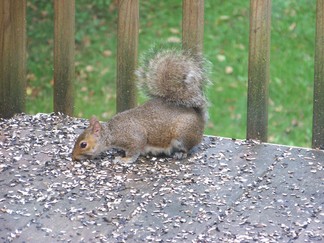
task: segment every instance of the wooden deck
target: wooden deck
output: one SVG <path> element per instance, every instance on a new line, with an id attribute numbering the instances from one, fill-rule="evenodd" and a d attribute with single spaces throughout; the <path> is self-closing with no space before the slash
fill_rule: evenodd
<path id="1" fill-rule="evenodd" d="M 101 242 L 241 242 L 324 242 L 324 152 L 306 149 L 213 137 L 205 137 L 203 143 L 188 160 L 180 161 L 167 158 L 141 158 L 137 163 L 127 166 L 111 162 L 116 152 L 108 153 L 101 159 L 79 163 L 72 163 L 70 154 L 75 137 L 85 125 L 83 120 L 44 114 L 33 116 L 21 115 L 9 120 L 0 120 L 0 242 L 7 242 Z"/>

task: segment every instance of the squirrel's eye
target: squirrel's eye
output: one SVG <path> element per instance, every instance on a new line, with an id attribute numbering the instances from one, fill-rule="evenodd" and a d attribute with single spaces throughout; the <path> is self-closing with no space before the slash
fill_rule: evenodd
<path id="1" fill-rule="evenodd" d="M 86 148 L 87 146 L 87 142 L 81 142 L 80 145 L 81 148 Z"/>

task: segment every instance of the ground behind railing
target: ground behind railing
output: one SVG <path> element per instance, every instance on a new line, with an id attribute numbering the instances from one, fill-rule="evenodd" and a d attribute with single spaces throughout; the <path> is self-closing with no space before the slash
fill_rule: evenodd
<path id="1" fill-rule="evenodd" d="M 269 59 L 269 50 L 271 1 L 251 1 L 250 22 L 249 89 L 248 94 L 247 137 L 267 141 L 268 107 Z M 3 29 L 1 41 L 5 47 L 1 49 L 2 61 L 2 87 L 9 87 L 1 89 L 1 109 L 5 109 L 6 116 L 23 110 L 25 85 L 23 76 L 25 67 L 25 49 L 24 45 L 26 38 L 24 23 L 26 7 L 26 1 L 3 1 L 0 6 L 11 11 L 1 11 Z M 74 31 L 73 13 L 75 7 L 73 1 L 65 2 L 55 1 L 55 36 L 54 45 L 55 49 L 54 60 L 54 110 L 71 114 L 73 106 L 73 78 L 74 70 L 73 53 L 74 45 L 73 41 Z M 137 28 L 138 16 L 138 1 L 119 1 L 118 9 L 119 13 L 119 39 L 117 64 L 118 68 L 117 77 L 117 104 L 120 110 L 133 106 L 135 101 L 135 93 L 133 88 L 127 89 L 134 86 L 132 79 L 132 72 L 136 65 L 137 55 L 137 31 L 133 30 Z M 203 1 L 183 1 L 183 38 L 184 48 L 194 49 L 202 46 L 203 27 L 202 18 L 204 14 Z M 322 45 L 316 44 L 315 68 L 313 138 L 313 147 L 321 147 L 323 143 L 323 115 L 322 107 L 323 99 L 322 90 L 323 54 Z M 317 20 L 316 43 L 322 43 L 323 36 L 322 29 L 323 16 L 322 11 L 322 1 L 317 1 Z M 12 40 L 18 35 L 20 42 Z M 127 28 L 129 24 L 136 24 L 131 28 Z M 127 33 L 127 29 L 132 30 Z"/>

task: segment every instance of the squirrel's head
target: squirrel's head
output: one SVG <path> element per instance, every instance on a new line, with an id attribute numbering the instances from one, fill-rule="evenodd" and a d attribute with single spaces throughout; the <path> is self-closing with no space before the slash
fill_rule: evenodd
<path id="1" fill-rule="evenodd" d="M 80 134 L 75 143 L 72 153 L 72 160 L 77 160 L 90 159 L 96 157 L 101 152 L 99 148 L 100 143 L 99 142 L 101 134 L 101 129 L 102 129 L 101 125 L 98 120 L 94 117 L 93 116 L 90 120 L 90 125 L 84 130 L 82 134 Z"/>

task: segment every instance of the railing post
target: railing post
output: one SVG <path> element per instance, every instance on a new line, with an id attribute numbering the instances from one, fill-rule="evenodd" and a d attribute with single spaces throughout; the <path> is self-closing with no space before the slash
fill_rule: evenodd
<path id="1" fill-rule="evenodd" d="M 75 0 L 63 1 L 65 0 L 54 0 L 54 7 L 55 14 L 54 25 L 54 111 L 64 113 L 68 115 L 73 115 L 74 105 L 74 85 L 75 69 L 74 62 L 75 42 L 74 38 L 75 26 Z"/>
<path id="2" fill-rule="evenodd" d="M 187 50 L 191 50 L 194 52 L 202 52 L 203 48 L 204 24 L 204 0 L 183 0 L 183 4 L 182 33 L 182 39 L 183 49 Z"/>
<path id="3" fill-rule="evenodd" d="M 268 90 L 269 76 L 270 54 L 270 38 L 271 16 L 271 0 L 250 0 L 250 32 L 249 55 L 248 78 L 247 126 L 247 139 L 256 139 L 262 141 L 267 141 L 268 113 Z"/>
<path id="4" fill-rule="evenodd" d="M 316 13 L 316 34 L 315 49 L 314 82 L 314 94 L 313 123 L 313 128 L 312 147 L 317 148 L 324 149 L 324 0 L 317 0 Z"/>
<path id="5" fill-rule="evenodd" d="M 139 19 L 139 0 L 119 0 L 118 5 L 118 30 L 117 61 L 117 99 L 116 106 L 117 112 L 119 112 L 132 108 L 136 106 L 136 90 L 135 77 L 134 72 L 136 68 L 138 55 L 138 41 Z"/>
<path id="6" fill-rule="evenodd" d="M 25 98 L 26 76 L 26 0 L 1 0 L 0 3 L 0 117 L 7 118 L 11 117 L 16 113 L 24 112 L 25 106 Z"/>

